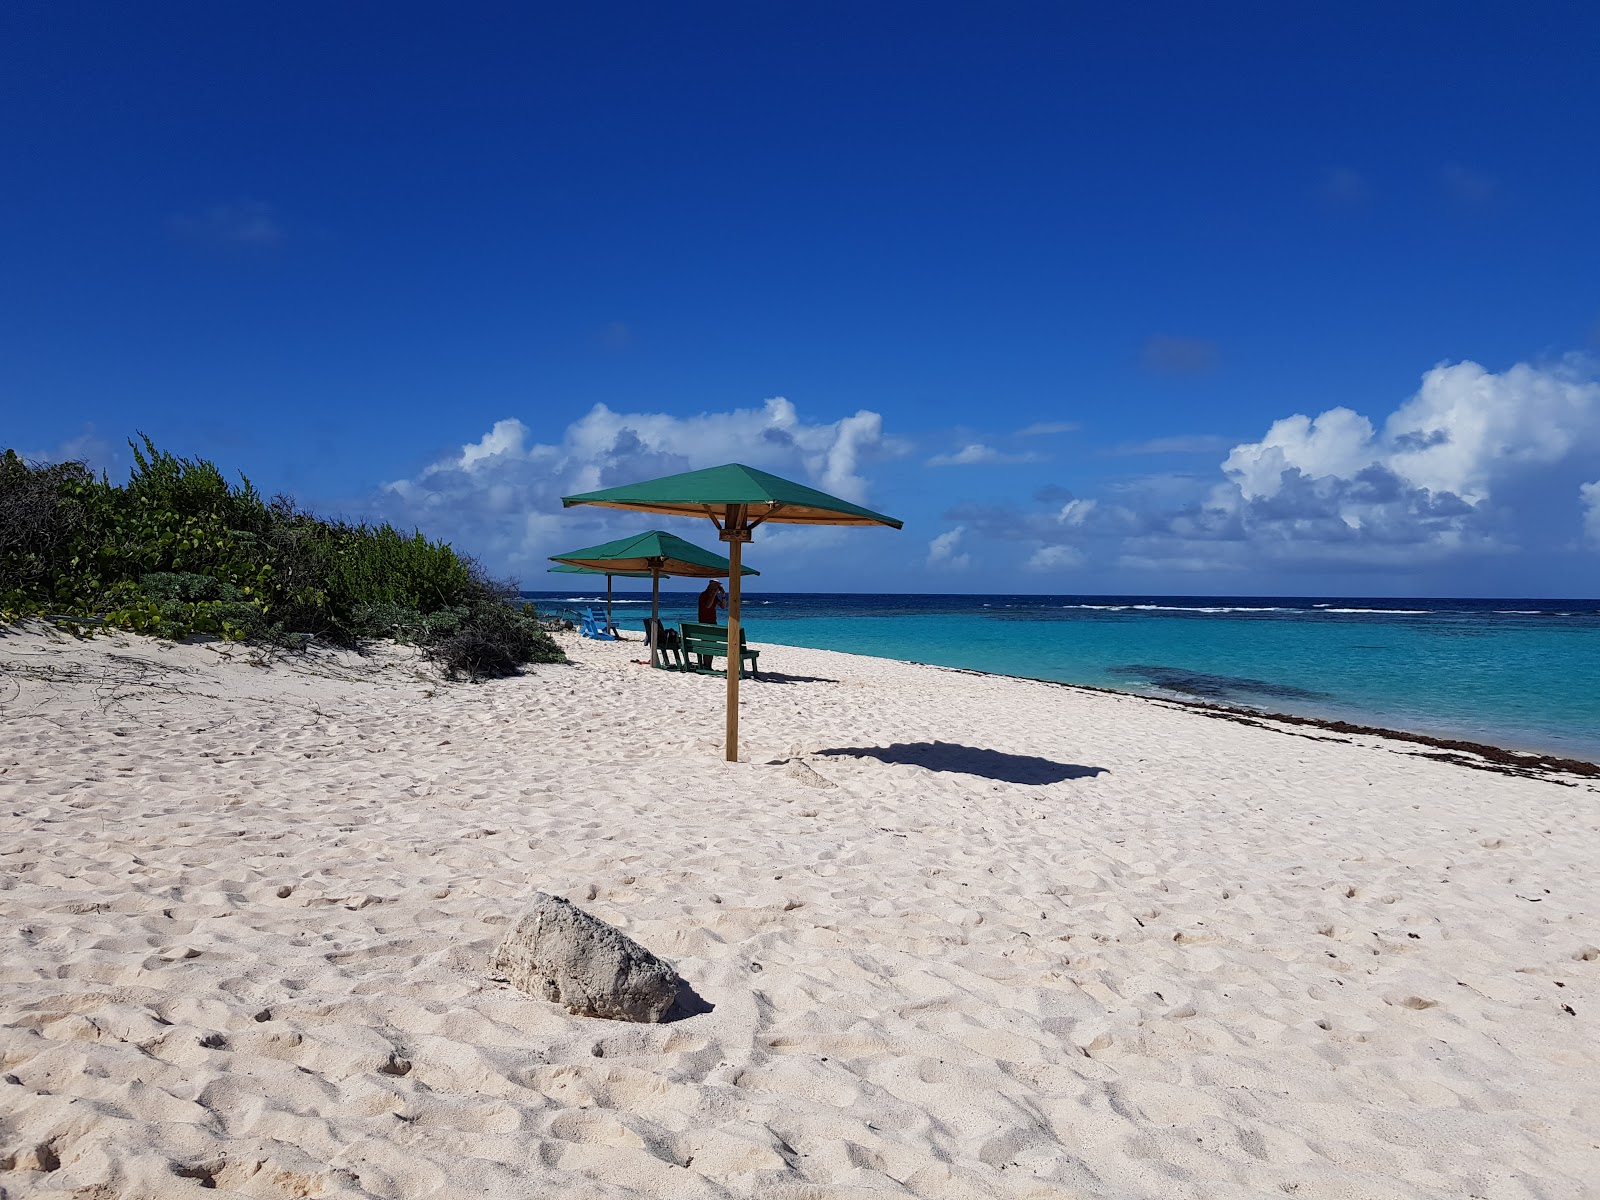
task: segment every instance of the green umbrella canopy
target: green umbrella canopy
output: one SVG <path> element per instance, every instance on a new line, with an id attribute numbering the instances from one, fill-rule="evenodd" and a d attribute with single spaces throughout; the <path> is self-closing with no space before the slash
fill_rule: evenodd
<path id="1" fill-rule="evenodd" d="M 617 575 L 632 574 L 707 578 L 730 575 L 729 560 L 667 532 L 651 531 L 599 545 L 552 556 L 553 561 L 602 573 Z M 741 575 L 760 574 L 752 568 L 741 567 Z"/>
<path id="2" fill-rule="evenodd" d="M 551 573 L 565 573 L 588 574 L 624 577 L 629 578 L 651 578 L 651 571 L 624 571 L 612 569 L 609 570 L 561 563 L 548 569 Z"/>
<path id="3" fill-rule="evenodd" d="M 724 519 L 729 506 L 745 506 L 748 527 L 765 522 L 849 526 L 886 525 L 899 530 L 903 522 L 817 490 L 741 464 L 731 464 L 563 498 L 563 507 L 586 504 L 671 515 Z M 572 556 L 555 556 L 570 561 Z"/>

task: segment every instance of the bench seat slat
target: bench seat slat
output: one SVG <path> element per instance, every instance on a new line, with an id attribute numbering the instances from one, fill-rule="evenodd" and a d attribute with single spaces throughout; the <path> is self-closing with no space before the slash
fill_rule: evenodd
<path id="1" fill-rule="evenodd" d="M 681 651 L 684 657 L 685 669 L 694 669 L 689 666 L 689 656 L 696 655 L 712 658 L 719 657 L 728 658 L 729 647 L 726 628 L 719 625 L 688 622 L 682 622 L 680 626 Z M 739 654 L 741 671 L 747 661 L 752 674 L 759 674 L 758 662 L 760 651 L 747 649 L 745 629 L 741 627 L 740 649 Z"/>

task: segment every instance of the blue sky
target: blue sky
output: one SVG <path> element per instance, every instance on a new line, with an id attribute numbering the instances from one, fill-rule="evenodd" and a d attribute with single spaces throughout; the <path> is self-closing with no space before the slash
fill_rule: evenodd
<path id="1" fill-rule="evenodd" d="M 648 525 L 597 511 L 559 512 L 562 492 L 738 459 L 823 485 L 905 519 L 905 532 L 778 530 L 748 552 L 773 589 L 946 591 L 1600 595 L 1600 72 L 1600 9 L 1590 4 L 1212 5 L 681 4 L 51 4 L 27 0 L 1 9 L 0 442 L 39 457 L 82 456 L 120 476 L 135 429 L 331 513 L 415 525 L 540 588 L 544 555 Z"/>

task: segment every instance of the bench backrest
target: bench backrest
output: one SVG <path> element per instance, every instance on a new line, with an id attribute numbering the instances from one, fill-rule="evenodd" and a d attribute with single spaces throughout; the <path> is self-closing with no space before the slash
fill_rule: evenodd
<path id="1" fill-rule="evenodd" d="M 720 625 L 683 622 L 680 626 L 685 643 L 695 642 L 727 646 L 727 628 Z M 745 629 L 741 626 L 740 648 L 744 649 L 746 645 Z"/>

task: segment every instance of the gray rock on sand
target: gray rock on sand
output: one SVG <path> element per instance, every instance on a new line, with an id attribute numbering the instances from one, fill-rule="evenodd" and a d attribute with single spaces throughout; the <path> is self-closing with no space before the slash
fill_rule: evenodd
<path id="1" fill-rule="evenodd" d="M 563 899 L 539 892 L 526 912 L 508 932 L 495 954 L 490 967 L 527 994 L 564 1005 L 571 1013 L 604 1018 L 649 1023 L 661 1021 L 678 996 L 680 980 L 672 966 L 618 930 Z"/>
<path id="2" fill-rule="evenodd" d="M 834 782 L 821 775 L 805 762 L 798 759 L 792 759 L 788 764 L 786 771 L 788 777 L 805 786 L 820 789 L 831 789 L 837 786 Z"/>

